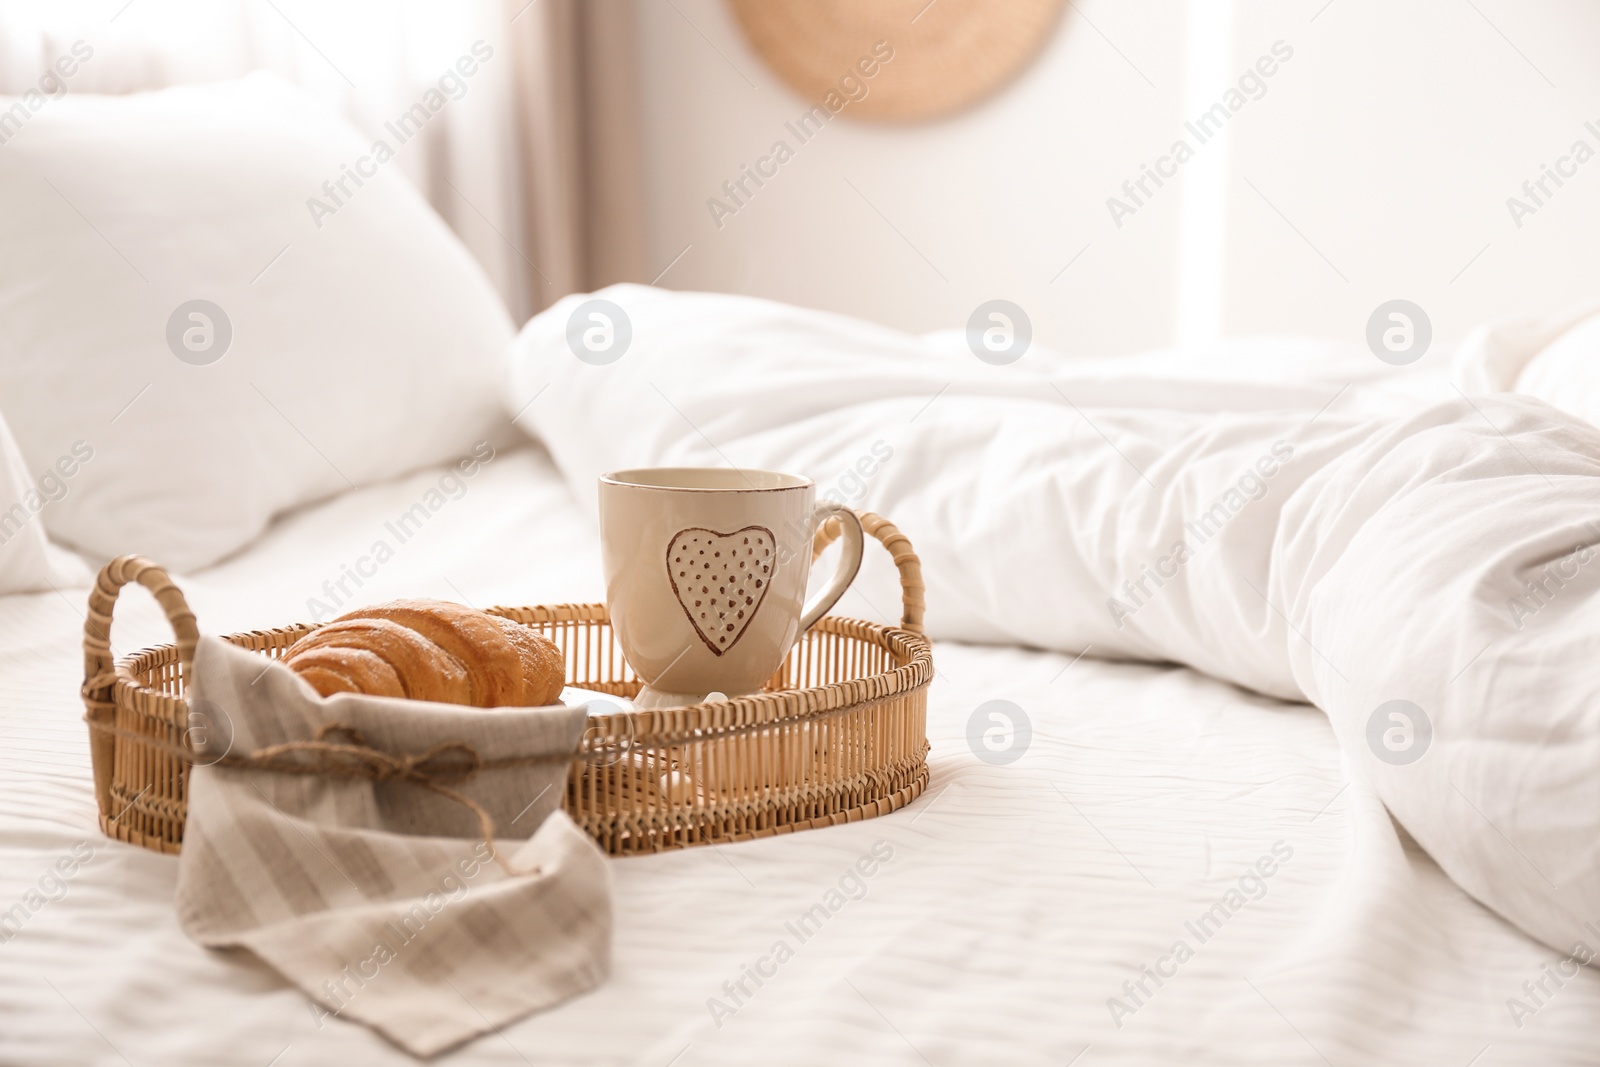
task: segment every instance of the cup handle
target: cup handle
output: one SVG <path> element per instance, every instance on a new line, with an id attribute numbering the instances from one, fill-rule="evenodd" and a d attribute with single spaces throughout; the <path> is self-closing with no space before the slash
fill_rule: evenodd
<path id="1" fill-rule="evenodd" d="M 841 504 L 825 502 L 818 505 L 812 513 L 810 527 L 812 534 L 831 518 L 838 517 L 843 535 L 843 549 L 838 568 L 827 586 L 805 605 L 800 623 L 800 633 L 804 633 L 834 606 L 856 577 L 862 563 L 864 548 L 864 532 L 856 512 Z"/>

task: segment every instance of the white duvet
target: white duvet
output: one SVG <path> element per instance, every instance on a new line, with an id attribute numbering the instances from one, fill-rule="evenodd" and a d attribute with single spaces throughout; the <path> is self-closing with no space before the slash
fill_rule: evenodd
<path id="1" fill-rule="evenodd" d="M 1304 372 L 1337 378 L 1345 363 L 1332 354 L 1279 349 L 1278 383 L 1258 374 L 1251 388 L 1218 388 L 1199 359 L 1169 360 L 1157 389 L 1150 381 L 1162 364 L 1074 362 L 1047 352 L 1009 367 L 988 367 L 958 345 L 744 298 L 672 296 L 622 285 L 602 292 L 631 318 L 631 347 L 618 362 L 599 367 L 574 359 L 565 337 L 568 314 L 587 298 L 570 298 L 527 327 L 520 342 L 516 406 L 580 494 L 606 469 L 650 462 L 838 470 L 890 449 L 860 504 L 894 517 L 923 555 L 933 635 L 1178 663 L 1283 700 L 1307 700 L 1327 712 L 1352 771 L 1368 780 L 1397 819 L 1467 892 L 1548 945 L 1585 963 L 1600 947 L 1600 597 L 1600 430 L 1528 397 L 1468 397 L 1452 387 L 1442 400 L 1401 405 L 1363 363 L 1364 382 L 1316 390 Z"/>
<path id="2" fill-rule="evenodd" d="M 1593 785 L 1533 776 L 1580 765 L 1584 726 L 1561 702 L 1583 679 L 1529 660 L 1583 634 L 1589 568 L 1483 655 L 1445 662 L 1461 635 L 1493 632 L 1503 569 L 1539 553 L 1528 540 L 1470 546 L 1465 530 L 1532 529 L 1578 481 L 1561 472 L 1594 452 L 1593 432 L 1521 401 L 1476 402 L 1507 436 L 1483 427 L 1445 382 L 1313 346 L 1272 343 L 1234 349 L 1217 362 L 1166 355 L 1106 364 L 1033 353 L 1009 369 L 978 365 L 957 336 L 920 339 L 752 302 L 612 290 L 633 318 L 634 347 L 609 368 L 578 364 L 561 340 L 563 307 L 532 325 L 520 348 L 518 406 L 548 446 L 500 452 L 359 586 L 342 580 L 395 518 L 440 485 L 439 470 L 351 492 L 282 521 L 253 547 L 183 583 L 204 629 L 218 633 L 309 618 L 336 588 L 344 602 L 423 594 L 486 604 L 600 599 L 591 485 L 600 468 L 655 461 L 764 464 L 812 473 L 824 492 L 892 516 L 923 557 L 938 676 L 930 690 L 931 787 L 890 817 L 768 840 L 611 862 L 617 919 L 613 976 L 600 990 L 466 1046 L 440 1062 L 471 1064 L 1026 1064 L 1497 1065 L 1594 1063 L 1600 979 L 1538 923 L 1592 891 Z M 172 913 L 176 862 L 98 836 L 77 686 L 84 589 L 0 600 L 0 914 L 21 903 L 25 922 L 0 938 L 0 1064 L 368 1065 L 414 1062 L 363 1027 L 324 1020 L 266 968 L 189 943 Z M 1398 697 L 1426 709 L 1435 736 L 1411 765 L 1379 762 L 1363 731 L 1378 702 Z M 980 704 L 1010 700 L 1032 720 L 1031 742 L 1011 764 L 982 760 Z M 1244 498 L 1163 585 L 1144 577 L 1231 487 Z M 168 639 L 154 604 L 134 591 L 118 606 L 118 651 Z M 893 616 L 897 590 L 881 552 L 841 613 Z M 1477 519 L 1429 501 L 1501 493 Z M 1550 484 L 1510 465 L 1507 440 L 1550 474 Z M 1472 823 L 1451 782 L 1499 829 Z M 1505 688 L 1519 676 L 1541 686 L 1537 702 Z M 1569 730 L 1574 744 L 1535 745 L 1552 726 Z M 1419 607 L 1383 620 L 1404 587 Z M 821 927 L 794 924 L 837 899 Z M 1101 657 L 1185 660 L 1195 669 Z"/>

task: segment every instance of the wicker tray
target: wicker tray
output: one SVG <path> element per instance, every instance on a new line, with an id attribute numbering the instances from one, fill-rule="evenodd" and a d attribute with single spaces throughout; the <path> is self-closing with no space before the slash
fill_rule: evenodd
<path id="1" fill-rule="evenodd" d="M 900 572 L 904 614 L 901 628 L 826 616 L 803 636 L 763 693 L 716 703 L 594 716 L 572 761 L 563 807 L 576 822 L 611 854 L 629 854 L 754 838 L 869 818 L 895 810 L 919 796 L 927 783 L 926 690 L 933 673 L 930 647 L 921 634 L 923 591 L 919 562 L 905 535 L 877 515 L 862 513 L 862 526 L 890 551 Z M 84 640 L 86 705 L 100 827 L 110 837 L 169 854 L 181 849 L 190 763 L 169 750 L 185 744 L 191 718 L 183 697 L 198 633 L 194 616 L 164 568 L 135 555 L 108 562 L 90 594 Z M 492 612 L 534 626 L 563 649 L 568 684 L 631 698 L 641 687 L 618 648 L 603 604 L 491 608 Z M 109 644 L 111 617 L 119 590 L 136 581 L 153 593 L 173 626 L 177 643 L 143 650 L 113 662 Z M 316 625 L 300 625 L 228 635 L 223 639 L 275 659 Z M 836 522 L 818 532 L 814 548 L 818 553 L 839 534 Z"/>

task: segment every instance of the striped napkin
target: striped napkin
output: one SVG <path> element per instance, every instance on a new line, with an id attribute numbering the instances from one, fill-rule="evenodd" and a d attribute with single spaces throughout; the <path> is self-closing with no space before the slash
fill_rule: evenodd
<path id="1" fill-rule="evenodd" d="M 257 955 L 312 999 L 319 1028 L 341 1019 L 364 1023 L 413 1055 L 430 1056 L 599 984 L 607 974 L 611 929 L 610 885 L 603 853 L 559 810 L 568 764 L 586 726 L 584 708 L 482 709 L 345 694 L 323 699 L 287 667 L 206 636 L 197 648 L 189 692 L 191 742 L 196 748 L 177 894 L 178 916 L 187 935 L 205 947 L 241 947 Z M 481 839 L 479 818 L 469 806 L 412 781 L 346 775 L 294 774 L 237 765 L 270 746 L 315 740 L 319 736 L 401 757 L 463 742 L 485 759 L 550 757 L 549 761 L 488 769 L 446 786 L 478 805 L 495 823 L 498 855 Z"/>

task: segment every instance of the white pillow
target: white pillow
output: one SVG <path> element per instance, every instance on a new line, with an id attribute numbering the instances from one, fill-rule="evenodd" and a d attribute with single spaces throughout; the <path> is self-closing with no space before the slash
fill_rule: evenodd
<path id="1" fill-rule="evenodd" d="M 81 560 L 49 542 L 39 517 L 42 511 L 56 504 L 72 491 L 74 479 L 93 458 L 93 449 L 81 440 L 75 449 L 62 456 L 36 481 L 30 474 L 4 418 L 0 416 L 0 595 L 87 586 L 91 576 Z"/>
<path id="2" fill-rule="evenodd" d="M 1564 332 L 1530 359 L 1517 378 L 1515 391 L 1534 396 L 1566 412 L 1600 426 L 1600 315 L 1584 320 Z"/>
<path id="3" fill-rule="evenodd" d="M 1531 395 L 1592 423 L 1600 416 L 1600 389 L 1595 386 L 1592 354 L 1600 354 L 1600 337 L 1595 324 L 1600 321 L 1600 299 L 1592 299 L 1551 313 L 1508 317 L 1484 323 L 1463 340 L 1452 358 L 1452 379 L 1467 396 L 1501 392 L 1518 392 Z"/>
<path id="4" fill-rule="evenodd" d="M 82 439 L 96 452 L 67 495 L 42 515 L 51 534 L 100 556 L 138 551 L 181 570 L 203 566 L 249 543 L 280 510 L 455 457 L 507 425 L 498 398 L 512 323 L 482 270 L 412 187 L 345 123 L 276 75 L 255 74 L 241 80 L 123 96 L 68 95 L 50 99 L 9 127 L 0 158 L 0 400 L 31 469 L 43 469 Z M 1 115 L 19 98 L 0 98 Z M 408 150 L 390 133 L 387 148 Z"/>

